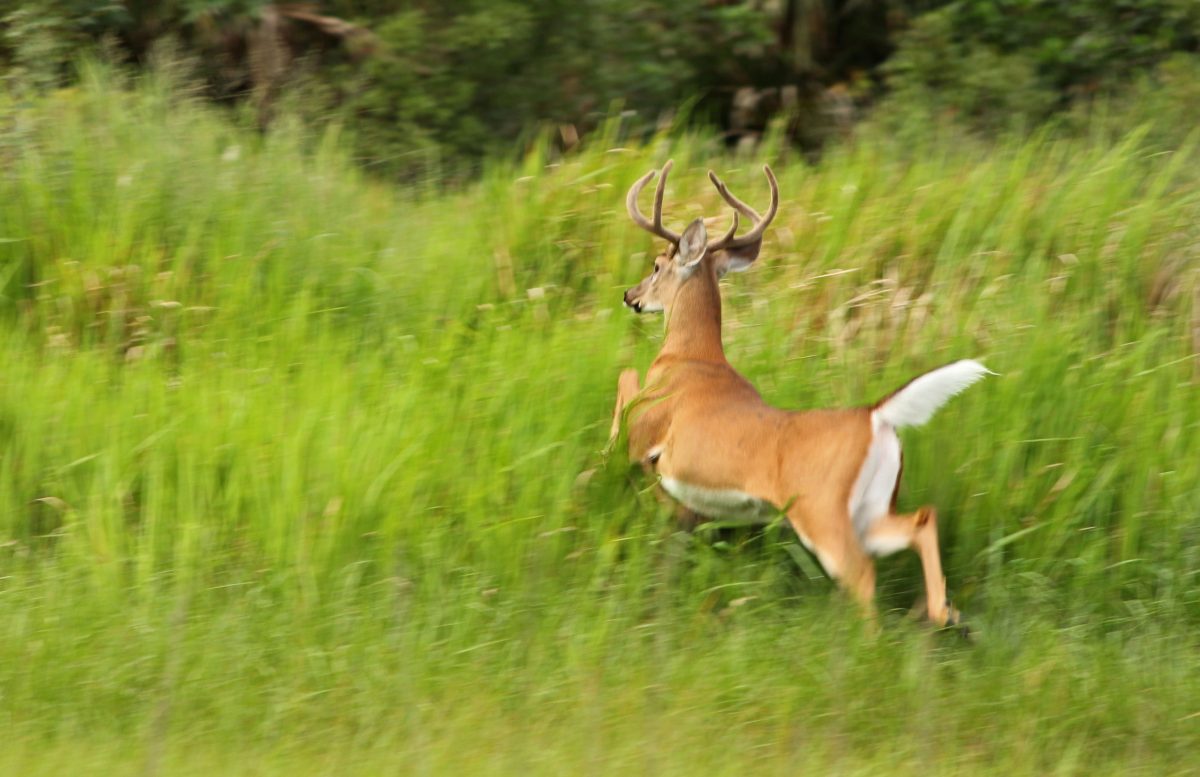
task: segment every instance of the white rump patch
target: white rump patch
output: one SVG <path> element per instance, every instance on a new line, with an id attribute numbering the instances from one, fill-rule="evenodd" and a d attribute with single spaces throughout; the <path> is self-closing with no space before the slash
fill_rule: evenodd
<path id="1" fill-rule="evenodd" d="M 869 529 L 874 522 L 887 515 L 901 467 L 901 451 L 899 439 L 893 427 L 879 423 L 873 430 L 872 440 L 851 492 L 848 505 L 854 528 L 860 538 L 865 538 Z"/>
<path id="2" fill-rule="evenodd" d="M 888 399 L 872 413 L 873 421 L 879 421 L 896 428 L 902 428 L 923 425 L 951 398 L 988 374 L 995 374 L 975 360 L 961 360 L 922 375 L 909 383 Z"/>
<path id="3" fill-rule="evenodd" d="M 910 543 L 909 538 L 899 535 L 875 535 L 865 538 L 864 546 L 868 553 L 877 557 L 887 556 L 909 547 Z"/>
<path id="4" fill-rule="evenodd" d="M 750 524 L 764 524 L 769 522 L 778 512 L 774 505 L 765 500 L 737 490 L 707 488 L 685 483 L 671 477 L 662 477 L 661 481 L 663 488 L 674 498 L 692 510 L 708 518 L 742 522 Z"/>
<path id="5" fill-rule="evenodd" d="M 868 538 L 869 530 L 874 523 L 888 514 L 901 467 L 900 442 L 896 432 L 898 428 L 923 425 L 951 398 L 991 372 L 980 363 L 972 360 L 961 360 L 919 376 L 901 389 L 871 413 L 872 440 L 850 494 L 848 505 L 854 528 L 868 552 L 878 556 L 887 555 L 908 546 L 907 542 L 887 537 Z"/>

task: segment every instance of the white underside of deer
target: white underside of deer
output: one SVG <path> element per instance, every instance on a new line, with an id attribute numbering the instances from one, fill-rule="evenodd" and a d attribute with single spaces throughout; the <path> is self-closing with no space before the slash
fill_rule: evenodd
<path id="1" fill-rule="evenodd" d="M 895 505 L 902 464 L 898 429 L 923 425 L 944 403 L 989 372 L 977 361 L 961 360 L 921 375 L 873 406 L 838 410 L 785 411 L 770 407 L 726 361 L 721 340 L 721 306 L 717 280 L 727 272 L 747 269 L 758 255 L 764 230 L 776 213 L 779 193 L 770 168 L 764 168 L 771 186 L 771 205 L 764 217 L 739 200 L 710 172 L 719 193 L 736 210 L 732 227 L 720 238 L 708 242 L 705 224 L 697 218 L 681 235 L 662 227 L 661 209 L 668 162 L 656 191 L 653 223 L 640 214 L 635 200 L 654 171 L 633 184 L 626 205 L 635 223 L 668 241 L 668 249 L 656 258 L 653 274 L 625 293 L 625 303 L 639 312 L 665 311 L 668 331 L 662 350 L 647 373 L 644 388 L 633 369 L 621 373 L 612 431 L 614 438 L 626 420 L 630 456 L 658 475 L 663 490 L 685 507 L 707 518 L 753 523 L 768 522 L 782 512 L 827 573 L 870 609 L 876 576 L 871 558 L 911 548 L 921 556 L 929 618 L 940 624 L 954 623 L 958 615 L 946 603 L 934 508 L 924 507 L 911 514 L 896 514 Z M 735 238 L 740 213 L 754 225 L 748 234 Z"/>
<path id="2" fill-rule="evenodd" d="M 665 491 L 685 506 L 703 516 L 733 522 L 749 524 L 767 524 L 778 512 L 778 508 L 767 500 L 745 492 L 731 489 L 718 489 L 686 483 L 671 477 L 663 476 L 659 479 Z"/>

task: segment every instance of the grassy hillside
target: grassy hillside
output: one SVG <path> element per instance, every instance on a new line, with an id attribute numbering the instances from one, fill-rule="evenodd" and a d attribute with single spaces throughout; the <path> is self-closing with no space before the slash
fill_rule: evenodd
<path id="1" fill-rule="evenodd" d="M 704 136 L 620 148 L 614 136 L 559 164 L 534 151 L 519 165 L 498 164 L 466 191 L 396 191 L 365 180 L 332 137 L 245 134 L 163 82 L 127 86 L 94 72 L 80 89 L 0 109 L 0 707 L 2 773 L 195 774 L 829 773 L 1184 774 L 1195 768 L 1200 730 L 1200 333 L 1200 151 L 1149 147 L 1138 131 L 1118 141 L 1035 138 L 989 149 L 937 137 L 918 150 L 868 140 L 809 167 L 767 149 L 759 160 L 727 158 Z M 999 373 L 952 402 L 928 427 L 907 434 L 902 507 L 938 504 L 949 586 L 980 637 L 973 647 L 903 617 L 921 589 L 915 557 L 881 564 L 884 633 L 871 637 L 787 531 L 679 534 L 642 479 L 602 454 L 618 369 L 650 363 L 662 325 L 621 311 L 620 291 L 643 275 L 652 243 L 623 216 L 623 192 L 637 176 L 671 156 L 677 161 L 668 205 L 674 221 L 720 211 L 702 171 L 713 166 L 751 203 L 764 199 L 760 159 L 776 161 L 784 203 L 757 267 L 724 283 L 727 352 L 772 403 L 794 407 L 870 402 L 920 371 L 959 357 L 979 357 Z"/>

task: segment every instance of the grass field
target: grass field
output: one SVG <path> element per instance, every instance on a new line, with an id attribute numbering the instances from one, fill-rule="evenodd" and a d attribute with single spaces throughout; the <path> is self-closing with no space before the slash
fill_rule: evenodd
<path id="1" fill-rule="evenodd" d="M 0 774 L 46 774 L 1197 774 L 1200 760 L 1200 150 L 1153 148 L 1140 130 L 1118 139 L 1033 137 L 989 147 L 943 136 L 916 150 L 869 139 L 808 166 L 769 147 L 753 160 L 726 156 L 704 135 L 621 147 L 614 132 L 558 164 L 538 150 L 459 191 L 393 190 L 356 171 L 337 137 L 244 133 L 162 81 L 129 85 L 92 71 L 81 88 L 22 105 L 0 103 L 0 747 Z M 871 635 L 787 530 L 679 533 L 642 478 L 602 453 L 619 369 L 648 366 L 662 335 L 661 320 L 626 315 L 619 294 L 644 274 L 651 242 L 624 217 L 622 195 L 637 176 L 671 156 L 677 161 L 668 202 L 674 221 L 721 212 L 702 171 L 713 166 L 752 204 L 766 195 L 758 163 L 774 162 L 784 200 L 757 267 L 724 283 L 727 353 L 772 403 L 794 408 L 871 402 L 918 372 L 960 357 L 978 357 L 999 373 L 955 400 L 927 427 L 907 433 L 901 507 L 938 504 L 949 587 L 977 633 L 974 645 L 920 626 L 904 614 L 922 590 L 915 556 L 881 563 L 882 634 Z"/>

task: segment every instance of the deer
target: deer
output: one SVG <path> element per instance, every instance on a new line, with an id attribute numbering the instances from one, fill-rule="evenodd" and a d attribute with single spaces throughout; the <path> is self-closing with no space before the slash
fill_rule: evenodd
<path id="1" fill-rule="evenodd" d="M 875 621 L 875 560 L 909 548 L 917 552 L 923 569 L 926 617 L 939 627 L 959 626 L 962 615 L 948 602 L 939 549 L 937 510 L 929 504 L 905 515 L 896 511 L 903 460 L 898 430 L 925 424 L 946 402 L 991 371 L 975 360 L 962 359 L 920 375 L 871 405 L 836 409 L 782 410 L 767 404 L 753 385 L 728 363 L 722 341 L 722 313 L 719 280 L 728 273 L 749 270 L 761 251 L 764 234 L 779 210 L 779 188 L 770 166 L 763 167 L 770 189 L 770 205 L 763 215 L 735 196 L 711 169 L 707 174 L 720 196 L 733 210 L 732 226 L 720 236 L 709 240 L 703 218 L 694 219 L 680 234 L 664 226 L 662 212 L 665 185 L 673 163 L 668 160 L 658 178 L 651 220 L 638 209 L 639 194 L 658 171 L 652 169 L 630 186 L 625 209 L 634 224 L 666 242 L 666 248 L 655 257 L 651 274 L 623 294 L 624 304 L 639 314 L 662 312 L 666 321 L 662 348 L 647 370 L 644 387 L 635 368 L 620 372 L 609 445 L 626 429 L 629 459 L 657 477 L 659 486 L 685 510 L 708 519 L 762 525 L 783 516 L 826 573 Z M 749 220 L 750 230 L 738 237 L 739 216 Z"/>

